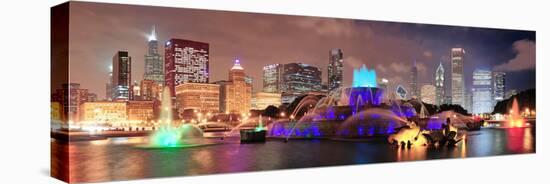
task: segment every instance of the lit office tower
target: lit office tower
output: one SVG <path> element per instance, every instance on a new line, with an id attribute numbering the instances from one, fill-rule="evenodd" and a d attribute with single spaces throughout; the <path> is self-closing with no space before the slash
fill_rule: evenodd
<path id="1" fill-rule="evenodd" d="M 506 87 L 505 78 L 506 74 L 503 72 L 493 72 L 493 93 L 494 101 L 496 102 L 504 100 L 505 95 L 505 91 Z"/>
<path id="2" fill-rule="evenodd" d="M 314 66 L 309 65 L 301 63 L 290 63 L 286 64 L 275 64 L 264 66 L 263 71 L 263 92 L 278 93 L 286 92 L 291 93 L 298 93 L 317 92 L 321 91 L 322 87 L 321 81 L 322 79 L 322 73 L 320 69 Z"/>
<path id="3" fill-rule="evenodd" d="M 270 64 L 272 65 L 267 65 L 263 67 L 263 92 L 274 93 L 279 93 L 283 90 L 280 89 L 281 83 L 281 75 L 283 67 L 281 64 Z"/>
<path id="4" fill-rule="evenodd" d="M 493 111 L 492 84 L 492 71 L 476 69 L 473 74 L 472 105 L 472 113 L 478 114 L 483 113 L 489 113 Z"/>
<path id="5" fill-rule="evenodd" d="M 418 82 L 418 70 L 416 65 L 416 61 L 415 60 L 413 64 L 411 67 L 410 73 L 410 77 L 409 90 L 411 98 L 415 98 L 413 97 L 419 98 L 420 93 L 419 95 Z"/>
<path id="6" fill-rule="evenodd" d="M 464 95 L 465 91 L 464 80 L 464 70 L 463 65 L 464 67 L 465 54 L 465 50 L 462 48 L 452 48 L 451 51 L 451 90 L 452 104 L 460 105 L 464 108 L 464 101 L 465 103 Z"/>
<path id="7" fill-rule="evenodd" d="M 249 113 L 251 108 L 252 92 L 252 85 L 245 81 L 246 76 L 244 70 L 240 64 L 240 60 L 236 60 L 233 67 L 229 70 L 229 81 L 223 82 L 220 87 L 221 90 L 220 95 L 220 101 L 221 106 L 220 109 L 222 112 L 241 113 Z"/>
<path id="8" fill-rule="evenodd" d="M 158 44 L 156 30 L 154 26 L 153 27 L 151 33 L 151 35 L 149 35 L 148 42 L 148 51 L 144 58 L 145 58 L 145 65 L 144 74 L 143 78 L 146 80 L 151 80 L 157 83 L 158 84 L 164 84 L 164 64 L 161 56 L 158 51 Z"/>
<path id="9" fill-rule="evenodd" d="M 111 86 L 112 84 L 113 89 L 112 91 L 113 95 L 112 99 L 118 101 L 125 101 L 130 99 L 131 73 L 131 57 L 129 56 L 127 51 L 118 51 L 113 58 L 112 67 L 113 65 L 113 72 L 112 81 Z"/>
<path id="10" fill-rule="evenodd" d="M 180 39 L 171 39 L 165 43 L 165 85 L 169 87 L 172 97 L 175 97 L 175 86 L 188 82 L 195 83 L 209 83 L 209 44 L 200 42 Z"/>
<path id="11" fill-rule="evenodd" d="M 343 82 L 343 53 L 341 49 L 331 49 L 329 53 L 328 77 L 328 92 L 329 92 L 340 87 L 342 87 L 341 86 Z"/>
<path id="12" fill-rule="evenodd" d="M 436 70 L 435 76 L 436 98 L 435 103 L 436 105 L 440 105 L 444 104 L 444 98 L 445 92 L 444 94 L 445 89 L 444 87 L 445 81 L 445 77 L 444 68 L 441 62 L 440 63 Z"/>
<path id="13" fill-rule="evenodd" d="M 437 91 L 435 86 L 430 84 L 426 84 L 421 87 L 420 94 L 420 98 L 422 102 L 429 104 L 435 104 L 436 102 L 436 91 Z"/>
<path id="14" fill-rule="evenodd" d="M 283 92 L 298 93 L 305 93 L 315 91 L 321 91 L 322 85 L 322 73 L 320 69 L 316 67 L 307 64 L 299 63 L 289 63 L 284 65 L 284 69 L 282 75 L 283 82 L 282 88 Z"/>
<path id="15" fill-rule="evenodd" d="M 113 88 L 112 84 L 113 80 L 113 70 L 112 66 L 110 66 L 108 76 L 109 76 L 108 80 L 106 84 L 105 99 L 107 101 L 111 101 L 113 96 Z"/>

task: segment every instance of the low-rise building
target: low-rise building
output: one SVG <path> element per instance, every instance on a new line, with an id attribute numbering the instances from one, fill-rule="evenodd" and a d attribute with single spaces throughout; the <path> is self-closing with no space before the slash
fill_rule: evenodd
<path id="1" fill-rule="evenodd" d="M 281 93 L 273 93 L 261 92 L 257 92 L 253 94 L 252 99 L 252 109 L 261 110 L 262 110 L 271 105 L 276 106 L 276 107 L 280 106 L 282 102 L 281 99 Z"/>
<path id="2" fill-rule="evenodd" d="M 176 106 L 178 111 L 182 112 L 189 109 L 197 110 L 203 112 L 212 112 L 216 113 L 219 112 L 220 106 L 220 93 L 220 87 L 218 84 L 200 83 L 184 83 L 179 85 L 175 87 L 176 97 Z"/>

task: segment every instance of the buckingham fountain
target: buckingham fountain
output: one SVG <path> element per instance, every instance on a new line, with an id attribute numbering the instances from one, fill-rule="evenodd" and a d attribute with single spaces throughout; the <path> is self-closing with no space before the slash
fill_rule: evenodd
<path id="1" fill-rule="evenodd" d="M 377 137 L 387 137 L 389 142 L 393 144 L 426 145 L 433 143 L 452 144 L 458 142 L 464 137 L 463 133 L 459 133 L 458 129 L 467 128 L 467 125 L 473 122 L 472 118 L 450 111 L 443 112 L 429 116 L 422 102 L 416 99 L 407 101 L 390 99 L 384 99 L 384 90 L 377 86 L 377 78 L 375 70 L 362 65 L 359 69 L 354 69 L 352 86 L 342 87 L 323 97 L 313 96 L 304 96 L 292 111 L 289 119 L 280 120 L 268 125 L 268 137 L 282 138 L 286 141 L 294 139 L 338 138 L 351 139 L 357 139 Z"/>
<path id="2" fill-rule="evenodd" d="M 265 142 L 266 138 L 278 139 L 282 138 L 286 142 L 291 139 L 312 139 L 325 138 L 358 139 L 377 137 L 386 137 L 389 143 L 403 145 L 425 145 L 441 141 L 445 144 L 458 142 L 463 137 L 458 130 L 465 127 L 471 122 L 472 118 L 448 111 L 428 116 L 422 102 L 415 99 L 407 101 L 402 100 L 384 99 L 384 89 L 377 86 L 377 78 L 375 70 L 362 65 L 359 69 L 354 69 L 352 86 L 346 87 L 341 87 L 324 96 L 307 95 L 298 100 L 288 119 L 281 119 L 270 122 L 264 127 L 260 116 L 255 129 L 242 129 L 246 125 L 254 124 L 256 122 L 244 121 L 221 136 L 222 143 L 225 138 L 238 134 L 241 138 L 241 143 L 258 142 Z M 207 124 L 221 124 L 219 123 L 177 123 L 173 120 L 170 90 L 166 87 L 163 92 L 161 104 L 161 113 L 159 121 L 162 125 L 150 134 L 148 144 L 138 146 L 144 148 L 177 148 L 192 147 L 213 144 L 202 136 L 203 132 L 200 125 Z"/>

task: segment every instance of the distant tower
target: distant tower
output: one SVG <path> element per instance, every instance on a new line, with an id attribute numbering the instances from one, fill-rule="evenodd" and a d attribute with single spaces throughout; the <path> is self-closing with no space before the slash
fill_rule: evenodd
<path id="1" fill-rule="evenodd" d="M 113 58 L 113 73 L 112 77 L 113 77 L 112 83 L 113 91 L 112 90 L 113 95 L 112 99 L 118 101 L 123 100 L 121 101 L 126 101 L 130 99 L 131 75 L 131 57 L 129 56 L 127 51 L 118 51 Z"/>
<path id="2" fill-rule="evenodd" d="M 452 48 L 451 51 L 451 77 L 452 81 L 451 84 L 452 100 L 452 104 L 460 105 L 463 107 L 465 106 L 465 102 L 464 95 L 465 91 L 464 78 L 464 70 L 465 50 L 462 48 Z"/>
<path id="3" fill-rule="evenodd" d="M 153 26 L 150 34 L 148 40 L 148 51 L 144 58 L 145 58 L 145 62 L 144 77 L 142 77 L 146 80 L 151 80 L 158 84 L 164 84 L 164 65 L 162 57 L 159 53 L 158 50 L 158 46 L 157 35 L 155 26 Z"/>
<path id="4" fill-rule="evenodd" d="M 111 65 L 109 68 L 109 74 L 108 72 L 109 77 L 107 83 L 106 82 L 106 87 L 105 100 L 107 101 L 111 101 L 113 96 L 113 85 L 112 87 L 113 79 L 113 68 Z"/>
<path id="5" fill-rule="evenodd" d="M 409 90 L 411 94 L 411 98 L 415 97 L 416 95 L 416 98 L 419 98 L 418 80 L 418 71 L 416 63 L 416 59 L 413 63 L 413 64 L 410 71 L 410 81 Z"/>
<path id="6" fill-rule="evenodd" d="M 445 77 L 445 73 L 444 68 L 441 62 L 440 61 L 439 65 L 436 70 L 435 74 L 435 78 L 436 96 L 435 105 L 440 105 L 444 104 L 444 100 L 445 96 L 444 91 Z"/>
<path id="7" fill-rule="evenodd" d="M 493 72 L 493 93 L 494 101 L 496 102 L 504 100 L 505 96 L 506 85 L 505 81 L 506 75 L 504 72 Z"/>
<path id="8" fill-rule="evenodd" d="M 493 94 L 492 85 L 492 75 L 493 75 L 491 71 L 487 70 L 476 69 L 473 74 L 473 83 L 472 88 L 473 86 L 472 105 L 472 113 L 478 114 L 483 113 L 489 113 L 493 111 L 493 103 L 492 92 Z"/>
<path id="9" fill-rule="evenodd" d="M 328 91 L 329 93 L 333 90 L 338 88 L 342 86 L 343 80 L 343 53 L 341 49 L 331 49 L 329 53 L 328 77 Z"/>

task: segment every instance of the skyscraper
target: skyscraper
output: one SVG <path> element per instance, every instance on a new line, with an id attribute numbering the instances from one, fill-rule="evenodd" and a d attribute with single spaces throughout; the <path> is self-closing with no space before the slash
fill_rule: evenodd
<path id="1" fill-rule="evenodd" d="M 252 85 L 245 81 L 246 74 L 245 76 L 244 68 L 240 65 L 240 60 L 235 60 L 234 66 L 230 69 L 229 74 L 229 81 L 221 83 L 220 90 L 221 88 L 220 97 L 221 105 L 220 109 L 222 112 L 241 113 L 249 113 L 251 108 L 252 92 Z"/>
<path id="2" fill-rule="evenodd" d="M 305 93 L 314 91 L 317 92 L 321 91 L 322 87 L 322 73 L 320 69 L 314 66 L 302 63 L 289 63 L 284 65 L 283 75 L 282 80 L 283 78 L 282 88 L 283 92 L 296 93 Z"/>
<path id="3" fill-rule="evenodd" d="M 435 103 L 436 105 L 440 105 L 444 104 L 445 94 L 445 90 L 444 86 L 445 82 L 445 73 L 444 68 L 441 62 L 440 61 L 439 65 L 436 70 L 435 75 L 435 82 L 436 92 L 435 97 L 436 95 Z"/>
<path id="4" fill-rule="evenodd" d="M 112 100 L 118 100 L 126 101 L 130 99 L 131 91 L 130 93 L 131 81 L 131 57 L 129 56 L 127 51 L 119 51 L 114 55 L 112 64 L 113 68 L 113 75 L 112 80 L 113 80 L 111 84 L 113 88 L 112 92 L 113 94 Z"/>
<path id="5" fill-rule="evenodd" d="M 464 67 L 463 69 L 465 58 L 465 50 L 462 48 L 452 48 L 451 51 L 451 88 L 452 104 L 460 105 L 464 108 L 465 102 L 464 95 L 465 91 L 464 80 Z"/>
<path id="6" fill-rule="evenodd" d="M 112 84 L 113 80 L 113 70 L 112 66 L 110 66 L 108 76 L 109 76 L 108 80 L 106 84 L 105 99 L 107 101 L 111 101 L 113 96 L 113 88 Z"/>
<path id="7" fill-rule="evenodd" d="M 329 92 L 340 87 L 342 87 L 341 86 L 343 82 L 343 53 L 341 49 L 331 49 L 329 53 L 328 77 L 328 92 Z"/>
<path id="8" fill-rule="evenodd" d="M 472 104 L 472 113 L 478 114 L 483 113 L 489 113 L 493 111 L 493 103 L 492 92 L 493 94 L 492 85 L 492 72 L 487 70 L 476 69 L 473 74 L 473 88 L 472 93 L 473 91 L 472 99 L 473 103 Z"/>
<path id="9" fill-rule="evenodd" d="M 411 98 L 415 98 L 413 97 L 419 98 L 418 80 L 418 69 L 416 65 L 416 61 L 415 60 L 413 64 L 411 67 L 410 73 L 410 77 L 409 90 Z"/>
<path id="10" fill-rule="evenodd" d="M 422 102 L 429 104 L 435 104 L 436 102 L 436 88 L 435 86 L 430 84 L 426 84 L 421 87 L 420 94 L 420 98 Z"/>
<path id="11" fill-rule="evenodd" d="M 322 73 L 320 69 L 316 67 L 307 64 L 299 63 L 290 63 L 286 64 L 273 64 L 264 66 L 263 71 L 263 86 L 264 92 L 276 93 L 281 93 L 285 92 L 290 93 L 297 93 L 318 92 L 322 90 Z"/>
<path id="12" fill-rule="evenodd" d="M 151 33 L 151 35 L 149 35 L 148 42 L 148 51 L 144 58 L 145 58 L 145 62 L 144 77 L 142 77 L 146 80 L 151 80 L 157 83 L 158 84 L 164 84 L 164 64 L 161 56 L 158 51 L 158 44 L 156 30 L 154 26 L 153 27 Z"/>
<path id="13" fill-rule="evenodd" d="M 505 92 L 506 88 L 505 78 L 506 74 L 503 72 L 493 72 L 493 92 L 494 102 L 496 102 L 504 100 L 505 96 Z"/>
<path id="14" fill-rule="evenodd" d="M 209 83 L 209 44 L 200 42 L 180 39 L 171 39 L 165 43 L 165 85 L 169 87 L 172 97 L 175 97 L 175 86 L 188 82 L 195 83 Z"/>
<path id="15" fill-rule="evenodd" d="M 282 78 L 281 80 L 283 66 L 280 64 L 271 64 L 263 67 L 263 92 L 274 93 L 281 93 L 282 91 L 281 87 L 282 83 Z"/>
<path id="16" fill-rule="evenodd" d="M 80 114 L 80 109 L 82 104 L 88 101 L 88 96 L 89 94 L 88 89 L 82 89 L 78 83 L 68 83 L 62 84 L 62 89 L 56 89 L 55 93 L 53 93 L 51 98 L 53 102 L 59 102 L 63 108 L 63 116 L 69 120 L 74 122 L 78 122 L 80 117 L 79 112 Z"/>

